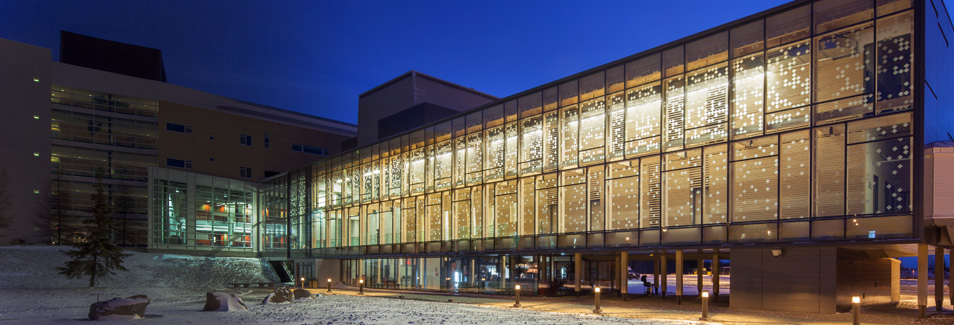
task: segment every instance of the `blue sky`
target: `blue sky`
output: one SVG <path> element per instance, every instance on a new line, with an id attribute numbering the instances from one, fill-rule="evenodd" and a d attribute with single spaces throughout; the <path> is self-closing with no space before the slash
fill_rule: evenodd
<path id="1" fill-rule="evenodd" d="M 362 1 L 208 1 L 0 0 L 0 38 L 51 48 L 57 60 L 59 30 L 64 30 L 163 50 L 169 82 L 204 91 L 354 123 L 357 118 L 358 94 L 412 69 L 499 97 L 506 96 L 786 3 L 778 0 L 740 1 L 562 1 Z"/>

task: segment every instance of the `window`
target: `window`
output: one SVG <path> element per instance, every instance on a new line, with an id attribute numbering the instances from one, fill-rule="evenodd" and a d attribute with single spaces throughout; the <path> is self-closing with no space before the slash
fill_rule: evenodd
<path id="1" fill-rule="evenodd" d="M 252 169 L 247 167 L 240 167 L 240 177 L 245 178 L 252 178 Z"/>
<path id="2" fill-rule="evenodd" d="M 167 130 L 172 131 L 183 133 L 190 134 L 192 133 L 192 129 L 191 126 L 178 124 L 174 123 L 167 123 L 167 127 L 166 125 Z"/>
<path id="3" fill-rule="evenodd" d="M 179 159 L 167 158 L 166 163 L 167 166 L 173 167 L 188 168 L 192 168 L 192 162 L 189 160 L 183 160 Z"/>
<path id="4" fill-rule="evenodd" d="M 264 138 L 264 148 L 268 149 L 269 147 L 270 149 L 270 137 L 268 133 L 265 133 Z"/>
<path id="5" fill-rule="evenodd" d="M 323 156 L 328 154 L 327 149 L 305 145 L 297 144 L 292 144 L 292 150 L 297 152 L 301 152 L 318 155 L 323 155 Z"/>
<path id="6" fill-rule="evenodd" d="M 252 137 L 249 135 L 241 134 L 240 137 L 240 142 L 242 145 L 251 146 L 252 144 Z"/>

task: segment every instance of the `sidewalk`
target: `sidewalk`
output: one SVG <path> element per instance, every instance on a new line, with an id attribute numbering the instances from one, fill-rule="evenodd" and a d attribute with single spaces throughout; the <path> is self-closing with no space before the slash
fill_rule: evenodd
<path id="1" fill-rule="evenodd" d="M 701 315 L 701 299 L 696 296 L 684 296 L 681 304 L 677 305 L 674 296 L 670 295 L 665 299 L 658 297 L 632 296 L 625 301 L 613 293 L 601 297 L 602 315 L 627 318 L 676 320 L 692 322 L 698 322 Z M 728 296 L 722 295 L 719 302 L 709 301 L 710 322 L 726 324 L 839 324 L 852 323 L 852 313 L 823 314 L 737 309 L 729 309 Z M 452 299 L 454 303 L 488 306 L 499 308 L 513 308 L 514 296 L 483 295 L 479 294 L 457 294 L 445 292 L 427 292 L 374 289 L 365 288 L 363 296 L 387 299 L 409 299 L 447 303 Z M 861 322 L 865 324 L 954 324 L 954 316 L 951 312 L 950 305 L 945 305 L 944 313 L 936 314 L 933 306 L 928 309 L 929 318 L 917 319 L 917 309 L 906 303 L 902 303 L 897 306 L 880 306 L 862 309 Z M 521 296 L 521 308 L 540 311 L 581 314 L 592 314 L 594 306 L 593 294 L 580 297 L 571 296 L 559 297 L 531 297 Z M 333 290 L 332 295 L 358 295 L 357 288 L 338 285 Z M 320 294 L 326 294 L 327 289 L 312 288 L 310 292 Z M 912 297 L 902 292 L 902 302 L 909 301 Z"/>

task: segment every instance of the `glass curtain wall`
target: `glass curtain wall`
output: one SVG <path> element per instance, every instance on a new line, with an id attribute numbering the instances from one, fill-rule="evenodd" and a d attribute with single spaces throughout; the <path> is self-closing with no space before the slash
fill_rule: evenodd
<path id="1" fill-rule="evenodd" d="M 646 53 L 624 63 L 500 101 L 485 108 L 320 162 L 310 167 L 313 246 L 322 254 L 337 254 L 347 248 L 373 246 L 376 252 L 408 253 L 764 242 L 811 240 L 903 238 L 913 236 L 913 176 L 911 154 L 916 131 L 912 91 L 914 14 L 908 1 L 825 1 L 807 4 L 740 23 L 652 53 Z M 456 267 L 476 262 L 460 261 Z"/>

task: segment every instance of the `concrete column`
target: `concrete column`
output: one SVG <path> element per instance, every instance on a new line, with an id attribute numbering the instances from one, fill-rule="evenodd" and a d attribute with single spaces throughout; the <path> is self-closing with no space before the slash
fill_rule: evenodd
<path id="1" fill-rule="evenodd" d="M 684 268 L 683 265 L 683 250 L 676 250 L 675 264 L 676 284 L 676 298 L 677 304 L 681 304 L 681 300 L 683 293 L 683 286 L 684 282 L 683 273 Z"/>
<path id="2" fill-rule="evenodd" d="M 620 255 L 620 291 L 623 296 L 624 301 L 628 292 L 628 264 L 629 252 L 623 251 Z"/>
<path id="3" fill-rule="evenodd" d="M 475 263 L 476 262 L 474 258 L 470 258 L 470 270 L 469 285 L 472 289 L 475 285 L 475 282 L 477 277 Z"/>
<path id="4" fill-rule="evenodd" d="M 702 259 L 698 259 L 697 262 L 697 293 L 701 296 L 703 289 L 703 282 L 704 264 L 704 260 Z"/>
<path id="5" fill-rule="evenodd" d="M 611 278 L 615 280 L 611 281 L 615 284 L 615 289 L 620 289 L 621 279 L 620 275 L 623 273 L 620 270 L 621 262 L 621 258 L 622 257 L 619 256 L 615 257 L 615 266 L 612 271 L 612 275 L 614 276 Z M 616 291 L 620 294 L 622 293 L 620 290 Z"/>
<path id="6" fill-rule="evenodd" d="M 712 296 L 714 302 L 718 301 L 719 295 L 719 290 L 720 280 L 719 276 L 720 272 L 719 262 L 719 258 L 718 254 L 714 254 L 712 260 L 711 266 L 712 272 L 712 276 L 711 280 L 713 289 Z"/>
<path id="7" fill-rule="evenodd" d="M 659 275 L 660 269 L 659 264 L 659 260 L 658 258 L 653 261 L 654 265 L 653 266 L 653 286 L 652 291 L 653 289 L 653 294 L 658 294 L 659 282 Z"/>
<path id="8" fill-rule="evenodd" d="M 667 266 L 667 258 L 665 254 L 660 256 L 660 288 L 662 295 L 663 300 L 666 296 L 667 288 L 668 273 Z"/>
<path id="9" fill-rule="evenodd" d="M 582 253 L 574 253 L 574 263 L 575 285 L 575 291 L 578 297 L 580 296 L 582 279 Z"/>
<path id="10" fill-rule="evenodd" d="M 919 313 L 919 318 L 924 318 L 926 315 L 927 293 L 928 271 L 928 246 L 925 244 L 918 244 L 918 253 L 917 257 L 918 269 L 917 294 L 917 300 Z"/>
<path id="11" fill-rule="evenodd" d="M 506 277 L 507 270 L 506 261 L 506 255 L 500 255 L 500 265 L 499 269 L 500 279 L 500 289 L 506 290 L 507 288 Z"/>
<path id="12" fill-rule="evenodd" d="M 943 290 L 944 278 L 944 248 L 940 247 L 935 247 L 935 268 L 934 272 L 935 276 L 935 293 L 936 311 L 940 312 L 942 310 L 944 298 Z"/>

